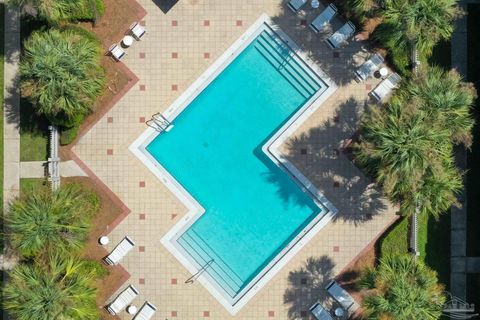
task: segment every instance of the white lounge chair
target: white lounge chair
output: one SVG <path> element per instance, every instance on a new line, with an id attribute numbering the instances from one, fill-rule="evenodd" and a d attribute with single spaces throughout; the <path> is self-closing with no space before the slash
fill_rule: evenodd
<path id="1" fill-rule="evenodd" d="M 126 53 L 119 45 L 115 44 L 114 43 L 111 47 L 110 45 L 109 51 L 110 53 L 116 61 L 120 61 L 126 54 Z"/>
<path id="2" fill-rule="evenodd" d="M 338 302 L 345 311 L 349 311 L 350 308 L 352 312 L 354 308 L 351 307 L 357 306 L 354 299 L 352 298 L 350 294 L 339 285 L 336 281 L 332 281 L 326 288 L 328 293 Z"/>
<path id="3" fill-rule="evenodd" d="M 301 7 L 307 3 L 307 0 L 291 0 L 287 5 L 294 13 L 295 11 L 295 13 L 299 11 Z"/>
<path id="4" fill-rule="evenodd" d="M 315 318 L 315 319 L 320 320 L 334 320 L 331 314 L 318 302 L 317 301 L 310 309 L 310 311 Z"/>
<path id="5" fill-rule="evenodd" d="M 348 39 L 353 35 L 355 31 L 355 27 L 352 22 L 348 21 L 339 29 L 327 39 L 327 42 L 329 46 L 333 49 L 335 49 L 345 45 L 347 40 Z"/>
<path id="6" fill-rule="evenodd" d="M 137 297 L 139 293 L 138 291 L 134 286 L 130 285 L 123 291 L 107 306 L 107 310 L 110 314 L 115 315 L 122 311 L 124 309 L 133 302 L 133 300 Z"/>
<path id="7" fill-rule="evenodd" d="M 130 27 L 131 34 L 132 34 L 134 38 L 138 41 L 146 34 L 146 31 L 144 27 L 142 26 L 137 22 L 134 22 Z"/>
<path id="8" fill-rule="evenodd" d="M 135 244 L 127 235 L 111 252 L 109 255 L 104 258 L 104 260 L 107 264 L 111 265 L 115 265 L 119 263 L 126 255 L 135 245 Z"/>
<path id="9" fill-rule="evenodd" d="M 334 4 L 331 4 L 326 8 L 314 19 L 310 25 L 310 28 L 316 33 L 317 33 L 323 30 L 330 22 L 336 14 L 338 10 Z"/>
<path id="10" fill-rule="evenodd" d="M 138 312 L 133 319 L 134 320 L 150 320 L 154 315 L 157 310 L 157 308 L 152 304 L 147 301 L 141 308 Z"/>
<path id="11" fill-rule="evenodd" d="M 364 63 L 363 63 L 361 67 L 355 71 L 355 74 L 358 81 L 361 82 L 372 76 L 380 67 L 384 62 L 384 60 L 382 56 L 378 54 L 375 54 L 368 60 Z"/>
<path id="12" fill-rule="evenodd" d="M 401 77 L 396 73 L 392 73 L 385 79 L 380 83 L 378 85 L 371 93 L 371 94 L 376 100 L 380 102 L 396 88 L 401 80 Z"/>

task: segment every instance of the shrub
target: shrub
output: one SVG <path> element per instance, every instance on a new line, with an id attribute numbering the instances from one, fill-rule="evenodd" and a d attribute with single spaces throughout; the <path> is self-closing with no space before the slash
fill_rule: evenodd
<path id="1" fill-rule="evenodd" d="M 382 258 L 377 268 L 373 270 L 367 270 L 364 274 L 361 281 L 362 287 L 368 290 L 367 294 L 363 302 L 363 307 L 365 314 L 368 319 L 385 319 L 408 320 L 414 319 L 435 320 L 441 317 L 444 303 L 446 299 L 443 293 L 444 287 L 438 281 L 436 272 L 427 267 L 423 261 L 414 259 L 414 257 L 407 255 L 396 255 Z"/>
<path id="2" fill-rule="evenodd" d="M 101 50 L 98 42 L 84 36 L 85 30 L 82 34 L 73 29 L 59 30 L 51 29 L 44 32 L 35 32 L 24 42 L 24 53 L 20 67 L 22 95 L 26 97 L 33 105 L 37 113 L 44 115 L 53 123 L 62 126 L 70 126 L 90 112 L 95 99 L 101 94 L 104 87 L 104 72 L 100 65 Z"/>
<path id="3" fill-rule="evenodd" d="M 84 261 L 74 257 L 57 254 L 51 254 L 46 260 L 38 261 L 33 264 L 21 264 L 9 272 L 9 280 L 3 290 L 3 305 L 6 311 L 15 319 L 19 320 L 42 319 L 78 319 L 95 320 L 99 319 L 99 310 L 96 304 L 96 290 L 93 283 L 99 276 L 100 268 L 88 261 Z"/>
<path id="4" fill-rule="evenodd" d="M 92 20 L 104 14 L 104 5 L 103 0 L 24 0 L 10 0 L 7 2 L 11 5 L 15 5 L 23 8 L 24 12 L 44 20 L 52 24 L 58 24 L 63 21 L 82 20 Z"/>
<path id="5" fill-rule="evenodd" d="M 12 203 L 10 211 L 5 220 L 7 232 L 11 243 L 23 256 L 32 257 L 47 252 L 53 251 L 66 253 L 75 252 L 82 248 L 90 227 L 91 218 L 99 210 L 99 200 L 93 191 L 87 191 L 77 184 L 68 184 L 53 192 L 42 190 L 33 190 L 28 194 Z"/>

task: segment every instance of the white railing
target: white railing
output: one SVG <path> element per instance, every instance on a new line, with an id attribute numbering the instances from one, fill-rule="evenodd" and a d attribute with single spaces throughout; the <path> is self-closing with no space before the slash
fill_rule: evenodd
<path id="1" fill-rule="evenodd" d="M 52 190 L 53 191 L 57 190 L 60 186 L 60 171 L 59 167 L 60 159 L 58 154 L 59 138 L 58 130 L 54 125 L 49 126 L 50 134 L 50 156 L 48 159 L 48 180 L 50 181 Z"/>

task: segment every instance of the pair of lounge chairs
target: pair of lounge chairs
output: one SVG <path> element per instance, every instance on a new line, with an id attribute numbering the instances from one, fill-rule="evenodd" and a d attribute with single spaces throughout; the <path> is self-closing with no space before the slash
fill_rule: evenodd
<path id="1" fill-rule="evenodd" d="M 111 251 L 109 255 L 104 258 L 104 261 L 109 265 L 116 265 L 127 255 L 130 250 L 132 250 L 135 245 L 135 244 L 132 239 L 127 236 L 126 237 L 122 239 L 118 245 Z"/>
<path id="2" fill-rule="evenodd" d="M 402 78 L 396 73 L 392 73 L 378 84 L 376 88 L 369 94 L 379 102 L 383 101 L 395 88 L 397 88 Z M 375 72 L 379 70 L 384 61 L 383 57 L 379 54 L 375 54 L 361 66 L 355 72 L 356 79 L 358 82 L 362 82 L 372 76 Z"/>
<path id="3" fill-rule="evenodd" d="M 331 281 L 326 287 L 326 289 L 329 294 L 340 306 L 344 312 L 351 313 L 355 312 L 358 307 L 358 305 L 346 290 L 345 290 L 335 281 Z M 330 312 L 323 306 L 317 301 L 310 309 L 310 311 L 314 317 L 318 320 L 334 320 L 334 318 Z"/>
<path id="4" fill-rule="evenodd" d="M 138 296 L 139 292 L 133 285 L 130 285 L 117 296 L 106 308 L 108 312 L 112 315 L 116 315 L 129 306 L 134 300 Z M 153 304 L 147 301 L 143 305 L 138 312 L 134 316 L 133 320 L 150 320 L 154 315 L 157 309 Z"/>
<path id="5" fill-rule="evenodd" d="M 347 40 L 354 34 L 356 29 L 353 23 L 348 21 L 334 33 L 326 40 L 328 45 L 333 49 L 336 49 L 344 46 L 347 44 Z M 330 4 L 314 19 L 310 25 L 310 28 L 316 33 L 318 33 L 325 29 L 336 15 L 338 10 L 334 4 Z M 292 11 L 297 12 L 308 1 L 304 0 L 291 0 L 287 5 Z"/>
<path id="6" fill-rule="evenodd" d="M 129 33 L 132 37 L 138 41 L 140 41 L 142 37 L 146 34 L 146 31 L 144 27 L 139 24 L 139 22 L 134 22 L 130 27 Z M 116 61 L 120 61 L 127 53 L 126 52 L 121 46 L 117 44 L 114 44 L 109 48 L 109 52 Z"/>

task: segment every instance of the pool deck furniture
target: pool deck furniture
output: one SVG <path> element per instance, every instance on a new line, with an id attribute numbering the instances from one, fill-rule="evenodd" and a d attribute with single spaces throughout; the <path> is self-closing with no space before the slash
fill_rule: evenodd
<path id="1" fill-rule="evenodd" d="M 332 296 L 334 300 L 336 300 L 345 311 L 349 312 L 354 311 L 357 307 L 357 305 L 355 301 L 348 292 L 341 287 L 336 281 L 331 281 L 326 287 L 327 292 Z"/>
<path id="2" fill-rule="evenodd" d="M 364 81 L 373 75 L 380 67 L 384 62 L 384 61 L 383 57 L 379 54 L 375 54 L 368 60 L 364 63 L 355 71 L 355 75 L 358 82 L 362 82 Z"/>
<path id="3" fill-rule="evenodd" d="M 327 27 L 333 18 L 337 13 L 338 10 L 334 4 L 331 4 L 326 8 L 314 19 L 310 25 L 310 27 L 315 33 L 319 33 L 321 31 L 326 27 Z"/>
<path id="4" fill-rule="evenodd" d="M 109 51 L 109 52 L 116 61 L 120 61 L 126 54 L 126 53 L 118 44 L 114 44 L 110 46 Z"/>
<path id="5" fill-rule="evenodd" d="M 135 245 L 135 244 L 127 235 L 112 251 L 109 255 L 104 258 L 104 261 L 109 265 L 115 265 L 119 263 Z"/>
<path id="6" fill-rule="evenodd" d="M 401 77 L 396 73 L 392 73 L 380 83 L 378 85 L 370 94 L 379 102 L 381 101 L 393 91 L 398 85 L 401 80 Z"/>
<path id="7" fill-rule="evenodd" d="M 133 37 L 138 41 L 140 41 L 142 37 L 146 34 L 146 31 L 144 27 L 139 24 L 141 23 L 138 22 L 134 22 L 130 27 L 130 31 Z"/>
<path id="8" fill-rule="evenodd" d="M 141 308 L 138 313 L 137 313 L 133 319 L 134 320 L 150 320 L 154 315 L 157 310 L 157 308 L 151 303 L 147 301 Z"/>
<path id="9" fill-rule="evenodd" d="M 121 292 L 107 307 L 107 310 L 110 314 L 115 315 L 122 311 L 123 310 L 129 305 L 133 302 L 134 299 L 138 296 L 139 292 L 133 285 L 129 285 L 126 289 Z"/>
<path id="10" fill-rule="evenodd" d="M 133 37 L 129 35 L 125 35 L 122 40 L 122 42 L 123 46 L 128 48 L 129 47 L 133 44 L 134 39 Z"/>
<path id="11" fill-rule="evenodd" d="M 328 45 L 333 49 L 336 49 L 345 46 L 347 43 L 347 39 L 349 39 L 354 33 L 356 29 L 353 23 L 349 21 L 347 21 L 344 25 L 333 34 L 326 40 Z"/>
<path id="12" fill-rule="evenodd" d="M 295 13 L 299 11 L 301 7 L 307 3 L 307 0 L 292 0 L 286 5 Z"/>
<path id="13" fill-rule="evenodd" d="M 318 302 L 317 301 L 310 309 L 310 311 L 315 318 L 315 319 L 320 320 L 334 320 L 331 314 Z"/>

